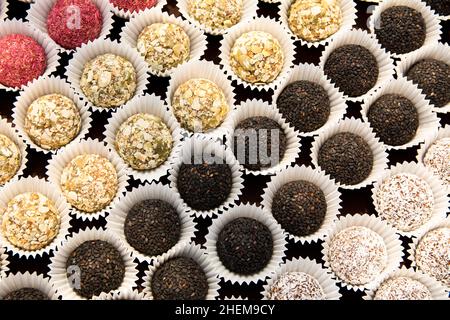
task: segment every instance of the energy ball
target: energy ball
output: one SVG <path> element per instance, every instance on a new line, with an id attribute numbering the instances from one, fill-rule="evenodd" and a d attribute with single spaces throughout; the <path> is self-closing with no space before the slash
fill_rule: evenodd
<path id="1" fill-rule="evenodd" d="M 80 88 L 90 102 L 97 107 L 108 108 L 118 107 L 124 104 L 134 96 L 137 85 L 137 78 L 136 71 L 132 63 L 124 58 L 113 54 L 103 54 L 87 62 L 84 67 L 80 82 Z"/>
<path id="2" fill-rule="evenodd" d="M 335 0 L 296 0 L 291 6 L 289 10 L 288 22 L 291 30 L 297 37 L 306 41 L 313 42 L 324 40 L 337 32 L 340 28 L 343 19 L 339 1 Z"/>
<path id="3" fill-rule="evenodd" d="M 41 97 L 32 102 L 28 109 L 25 117 L 24 130 L 35 144 L 44 149 L 49 150 L 56 150 L 70 143 L 78 134 L 81 128 L 81 119 L 79 111 L 77 107 L 73 101 L 67 97 L 60 94 L 49 94 Z"/>
<path id="4" fill-rule="evenodd" d="M 398 277 L 389 279 L 383 282 L 377 290 L 373 300 L 431 300 L 432 296 L 430 291 L 425 285 L 418 281 L 408 277 Z"/>
<path id="5" fill-rule="evenodd" d="M 436 141 L 429 147 L 423 159 L 423 162 L 425 166 L 433 171 L 435 175 L 439 177 L 444 183 L 448 188 L 450 185 L 450 138 L 444 138 Z"/>
<path id="6" fill-rule="evenodd" d="M 273 82 L 278 77 L 282 70 L 284 63 L 284 55 L 283 50 L 278 40 L 269 33 L 260 31 L 251 31 L 240 36 L 235 42 L 230 53 L 230 64 L 234 73 L 245 82 L 256 84 L 267 84 Z"/>
<path id="7" fill-rule="evenodd" d="M 118 179 L 116 170 L 113 164 L 107 159 L 101 156 L 94 154 L 86 154 L 78 156 L 71 161 L 64 169 L 61 176 L 60 182 L 63 193 L 70 204 L 77 209 L 89 213 L 93 213 L 101 210 L 110 204 L 116 195 L 118 188 Z"/>
<path id="8" fill-rule="evenodd" d="M 154 23 L 144 28 L 137 39 L 137 49 L 152 69 L 161 72 L 166 72 L 166 71 L 176 67 L 189 60 L 190 54 L 190 39 L 182 27 L 171 23 Z"/>
<path id="9" fill-rule="evenodd" d="M 183 128 L 192 132 L 204 132 L 219 127 L 227 115 L 230 108 L 225 95 L 221 88 L 216 84 L 211 81 L 204 79 L 191 79 L 180 85 L 174 93 L 172 101 L 172 106 L 175 115 Z"/>
<path id="10" fill-rule="evenodd" d="M 173 144 L 172 134 L 170 130 L 161 118 L 148 114 L 140 113 L 132 116 L 125 121 L 119 128 L 116 135 L 115 146 L 122 159 L 135 170 L 150 170 L 158 167 L 164 163 L 168 158 L 171 152 Z"/>
<path id="11" fill-rule="evenodd" d="M 243 9 L 243 4 L 244 0 L 187 0 L 188 14 L 202 25 L 215 30 L 227 29 L 237 24 L 241 20 Z"/>
<path id="12" fill-rule="evenodd" d="M 0 38 L 0 84 L 1 84 L 7 87 L 20 87 L 43 75 L 47 66 L 47 59 L 45 49 L 35 40 L 28 36 L 20 34 L 10 34 Z"/>
<path id="13" fill-rule="evenodd" d="M 310 275 L 303 272 L 288 272 L 281 275 L 272 285 L 269 290 L 268 295 L 268 300 L 325 300 L 326 297 L 323 289 L 317 280 Z"/>
<path id="14" fill-rule="evenodd" d="M 450 14 L 450 0 L 425 0 L 426 4 L 430 6 L 438 15 L 443 16 L 449 16 Z"/>
<path id="15" fill-rule="evenodd" d="M 133 13 L 136 12 L 142 11 L 146 9 L 151 8 L 157 5 L 158 4 L 158 0 L 109 0 L 110 3 L 114 6 L 125 11 L 129 11 Z"/>
<path id="16" fill-rule="evenodd" d="M 22 161 L 22 156 L 18 147 L 11 139 L 4 135 L 0 133 L 0 186 L 5 184 L 15 176 L 19 169 L 21 165 Z"/>
<path id="17" fill-rule="evenodd" d="M 59 232 L 60 226 L 60 214 L 52 201 L 41 193 L 33 192 L 27 192 L 16 196 L 8 202 L 7 207 L 2 216 L 2 233 L 9 242 L 18 248 L 29 251 L 34 251 L 44 248 L 53 241 Z"/>
<path id="18" fill-rule="evenodd" d="M 34 288 L 21 288 L 8 293 L 5 296 L 1 297 L 1 301 L 2 300 L 21 301 L 34 300 L 50 300 L 50 299 L 46 294 L 39 290 Z"/>

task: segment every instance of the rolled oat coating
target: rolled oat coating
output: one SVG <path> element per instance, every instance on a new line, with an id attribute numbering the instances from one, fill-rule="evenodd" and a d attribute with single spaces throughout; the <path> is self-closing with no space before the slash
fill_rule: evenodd
<path id="1" fill-rule="evenodd" d="M 212 29 L 227 29 L 237 24 L 241 20 L 244 0 L 187 0 L 189 16 L 190 15 L 201 24 Z"/>
<path id="2" fill-rule="evenodd" d="M 22 159 L 22 156 L 18 147 L 11 139 L 4 135 L 0 133 L 0 185 L 4 184 L 13 178 L 16 174 L 20 167 Z"/>

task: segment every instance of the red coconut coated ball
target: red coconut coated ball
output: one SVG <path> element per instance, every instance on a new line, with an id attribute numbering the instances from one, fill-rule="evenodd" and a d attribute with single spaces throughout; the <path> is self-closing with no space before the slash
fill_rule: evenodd
<path id="1" fill-rule="evenodd" d="M 53 40 L 65 49 L 74 49 L 89 41 L 92 41 L 98 38 L 101 32 L 103 23 L 103 17 L 98 7 L 90 0 L 58 0 L 51 9 L 47 17 L 47 25 L 48 33 Z"/>
<path id="2" fill-rule="evenodd" d="M 110 0 L 110 1 L 114 6 L 124 10 L 129 10 L 127 11 L 134 12 L 141 11 L 154 6 L 158 3 L 158 0 Z"/>
<path id="3" fill-rule="evenodd" d="M 26 84 L 42 75 L 45 71 L 47 66 L 45 49 L 35 40 L 28 36 L 20 34 L 11 34 L 0 38 L 0 83 L 5 86 L 12 87 L 19 87 Z"/>

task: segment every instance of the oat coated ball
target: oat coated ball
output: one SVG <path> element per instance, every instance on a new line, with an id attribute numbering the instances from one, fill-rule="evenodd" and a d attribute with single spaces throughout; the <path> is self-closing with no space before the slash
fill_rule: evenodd
<path id="1" fill-rule="evenodd" d="M 21 164 L 22 158 L 19 148 L 10 138 L 0 133 L 0 186 L 6 183 L 10 180 L 15 176 L 19 169 Z"/>
<path id="2" fill-rule="evenodd" d="M 227 29 L 237 24 L 241 20 L 244 0 L 187 0 L 188 10 L 189 15 L 203 25 L 214 30 Z"/>

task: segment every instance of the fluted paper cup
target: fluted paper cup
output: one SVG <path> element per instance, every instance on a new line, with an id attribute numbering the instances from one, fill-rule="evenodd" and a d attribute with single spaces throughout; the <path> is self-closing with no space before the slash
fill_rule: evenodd
<path id="1" fill-rule="evenodd" d="M 109 293 L 105 293 L 105 292 L 101 293 L 99 296 L 95 296 L 91 299 L 93 300 L 148 300 L 148 299 L 143 293 L 136 290 L 128 289 L 127 289 L 119 291 L 118 289 Z"/>
<path id="2" fill-rule="evenodd" d="M 3 20 L 5 20 L 7 17 L 8 8 L 8 4 L 7 0 L 0 0 L 0 21 Z"/>
<path id="3" fill-rule="evenodd" d="M 2 278 L 6 277 L 6 273 L 9 269 L 8 264 L 9 266 L 8 256 L 6 252 L 6 249 L 2 247 L 0 247 L 0 279 L 4 279 Z M 3 245 L 1 244 L 0 244 L 1 246 Z"/>
<path id="4" fill-rule="evenodd" d="M 57 288 L 53 286 L 53 285 L 50 279 L 36 273 L 31 273 L 31 275 L 28 271 L 24 273 L 11 274 L 0 281 L 0 300 L 8 294 L 20 289 L 29 288 L 35 289 L 40 291 L 47 296 L 49 300 L 58 300 Z"/>
<path id="5" fill-rule="evenodd" d="M 128 10 L 124 9 L 122 9 L 112 4 L 110 0 L 108 0 L 111 4 L 111 9 L 114 14 L 119 17 L 123 19 L 129 20 L 135 16 L 141 15 L 143 11 L 132 12 Z M 155 6 L 150 8 L 145 9 L 147 10 L 152 9 L 154 8 L 157 9 L 161 11 L 166 4 L 168 0 L 157 0 L 157 2 Z"/>

